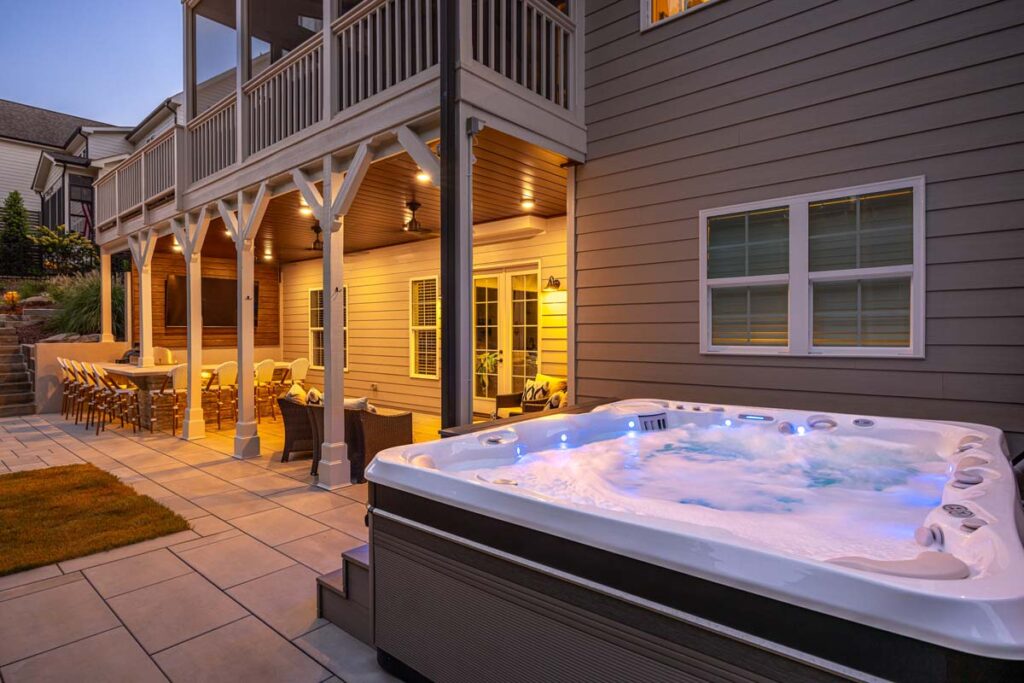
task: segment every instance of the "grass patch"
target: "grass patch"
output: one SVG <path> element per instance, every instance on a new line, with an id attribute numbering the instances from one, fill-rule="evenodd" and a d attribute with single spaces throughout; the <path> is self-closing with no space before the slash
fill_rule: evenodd
<path id="1" fill-rule="evenodd" d="M 0 576 L 79 557 L 186 530 L 190 527 L 185 519 L 148 497 L 139 494 L 112 475 L 90 464 L 79 464 L 12 473 L 0 477 Z"/>

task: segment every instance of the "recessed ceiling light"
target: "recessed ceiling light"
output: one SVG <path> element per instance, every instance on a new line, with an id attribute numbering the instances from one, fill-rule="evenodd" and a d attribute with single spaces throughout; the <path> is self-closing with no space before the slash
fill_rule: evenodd
<path id="1" fill-rule="evenodd" d="M 268 252 L 264 254 L 264 260 L 269 261 L 273 259 L 272 253 Z"/>
<path id="2" fill-rule="evenodd" d="M 533 198 L 529 197 L 523 197 L 521 201 L 521 207 L 526 210 L 534 209 L 535 205 Z"/>
<path id="3" fill-rule="evenodd" d="M 313 209 L 308 206 L 301 206 L 299 210 L 300 215 L 307 216 L 313 216 Z"/>
<path id="4" fill-rule="evenodd" d="M 416 175 L 416 180 L 422 183 L 427 183 L 431 182 L 432 178 L 430 174 L 420 168 Z"/>

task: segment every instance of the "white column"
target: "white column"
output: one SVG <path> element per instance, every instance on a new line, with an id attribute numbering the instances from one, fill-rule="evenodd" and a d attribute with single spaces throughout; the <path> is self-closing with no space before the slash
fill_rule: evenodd
<path id="1" fill-rule="evenodd" d="M 128 348 L 132 348 L 133 340 L 133 303 L 132 298 L 133 276 L 130 269 L 124 274 L 124 338 Z"/>
<path id="2" fill-rule="evenodd" d="M 108 251 L 101 249 L 100 253 L 101 307 L 101 342 L 106 343 L 114 341 L 112 325 L 111 260 L 111 255 Z"/>
<path id="3" fill-rule="evenodd" d="M 323 162 L 323 191 L 321 195 L 307 176 L 299 169 L 292 171 L 293 180 L 306 202 L 315 210 L 324 228 L 323 277 L 324 305 L 324 438 L 318 470 L 318 486 L 329 490 L 348 485 L 351 480 L 351 464 L 348 457 L 344 425 L 344 332 L 343 328 L 344 236 L 344 216 L 349 210 L 374 155 L 368 143 L 362 143 L 353 156 L 342 182 L 335 159 L 330 155 L 325 156 Z"/>
<path id="4" fill-rule="evenodd" d="M 344 217 L 340 217 L 328 223 L 329 229 L 324 231 L 323 271 L 324 312 L 324 440 L 321 451 L 321 459 L 318 469 L 318 484 L 321 488 L 332 489 L 349 484 L 351 480 L 351 466 L 345 441 L 344 406 L 344 363 L 343 298 L 344 264 L 343 246 L 344 240 Z M 329 181 L 325 180 L 325 196 L 331 196 L 327 186 Z M 329 205 L 325 211 L 330 211 Z"/>
<path id="5" fill-rule="evenodd" d="M 264 181 L 255 194 L 239 191 L 235 210 L 230 209 L 223 200 L 218 202 L 218 208 L 226 226 L 235 241 L 237 253 L 237 280 L 238 286 L 237 309 L 238 416 L 234 441 L 234 457 L 241 459 L 258 457 L 260 453 L 260 442 L 256 420 L 254 394 L 254 319 L 255 237 L 270 199 L 268 188 Z"/>
<path id="6" fill-rule="evenodd" d="M 151 262 L 157 238 L 155 231 L 147 229 L 129 236 L 129 244 L 138 274 L 139 300 L 138 312 L 139 322 L 139 366 L 144 367 L 154 366 L 152 312 L 152 283 Z"/>
<path id="7" fill-rule="evenodd" d="M 202 404 L 202 337 L 203 331 L 202 308 L 202 279 L 201 252 L 210 220 L 207 210 L 204 206 L 197 218 L 187 214 L 172 221 L 173 232 L 181 247 L 186 266 L 187 294 L 187 362 L 189 370 L 187 390 L 187 405 L 183 427 L 183 438 L 190 440 L 205 438 L 205 422 Z"/>
<path id="8" fill-rule="evenodd" d="M 234 454 L 236 458 L 258 457 L 260 453 L 260 444 L 255 413 L 254 390 L 254 281 L 255 275 L 254 240 L 242 240 L 237 245 L 237 280 L 238 284 L 237 313 L 238 414 L 234 444 Z"/>

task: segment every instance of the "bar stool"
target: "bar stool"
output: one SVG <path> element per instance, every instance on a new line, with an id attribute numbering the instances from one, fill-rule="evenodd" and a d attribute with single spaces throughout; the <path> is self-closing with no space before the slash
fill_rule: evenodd
<path id="1" fill-rule="evenodd" d="M 157 421 L 157 408 L 169 410 L 171 414 L 172 430 L 172 436 L 176 433 L 177 424 L 187 395 L 188 373 L 188 366 L 183 364 L 174 368 L 165 376 L 160 389 L 150 391 L 150 410 L 149 427 L 151 434 Z"/>
<path id="2" fill-rule="evenodd" d="M 102 368 L 94 365 L 93 369 L 97 379 L 102 385 L 105 396 L 105 413 L 110 422 L 114 419 L 119 419 L 121 428 L 125 427 L 126 422 L 132 425 L 133 434 L 141 427 L 140 423 L 138 387 L 131 383 L 119 384 Z M 105 430 L 106 423 L 101 427 Z"/>
<path id="3" fill-rule="evenodd" d="M 274 404 L 274 375 L 276 364 L 273 359 L 266 359 L 256 364 L 255 369 L 254 397 L 257 419 L 260 423 L 262 414 L 261 406 L 269 406 L 271 417 L 276 421 L 276 414 Z"/>
<path id="4" fill-rule="evenodd" d="M 213 371 L 203 391 L 204 395 L 211 395 L 215 397 L 218 430 L 221 430 L 221 422 L 225 408 L 229 409 L 232 420 L 237 420 L 237 381 L 238 369 L 236 361 L 229 361 L 220 364 Z"/>

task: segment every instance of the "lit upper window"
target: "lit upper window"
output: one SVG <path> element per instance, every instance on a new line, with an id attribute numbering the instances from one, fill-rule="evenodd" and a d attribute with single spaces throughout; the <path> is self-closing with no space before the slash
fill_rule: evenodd
<path id="1" fill-rule="evenodd" d="M 711 2 L 713 0 L 641 0 L 644 13 L 644 28 L 649 27 Z"/>

